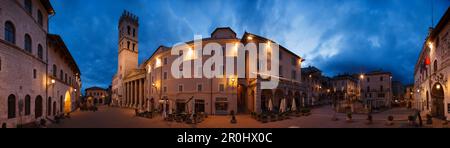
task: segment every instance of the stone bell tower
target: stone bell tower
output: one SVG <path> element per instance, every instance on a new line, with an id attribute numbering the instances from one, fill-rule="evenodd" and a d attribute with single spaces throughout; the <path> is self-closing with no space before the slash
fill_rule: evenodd
<path id="1" fill-rule="evenodd" d="M 119 79 L 121 79 L 131 72 L 132 70 L 137 69 L 138 65 L 138 52 L 139 54 L 138 45 L 138 30 L 139 26 L 138 17 L 135 15 L 127 11 L 124 11 L 119 21 L 119 40 L 118 57 L 118 73 Z"/>

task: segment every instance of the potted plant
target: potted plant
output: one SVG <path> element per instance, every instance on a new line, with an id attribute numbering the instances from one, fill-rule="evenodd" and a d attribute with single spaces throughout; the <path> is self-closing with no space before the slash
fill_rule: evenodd
<path id="1" fill-rule="evenodd" d="M 349 112 L 347 114 L 347 120 L 346 118 L 347 122 L 350 122 L 348 123 L 352 122 L 352 114 L 353 113 Z"/>
<path id="2" fill-rule="evenodd" d="M 332 117 L 332 121 L 338 121 L 339 119 L 336 114 L 335 112 Z"/>
<path id="3" fill-rule="evenodd" d="M 44 119 L 41 119 L 40 122 L 40 127 L 45 128 L 46 128 L 46 122 L 48 122 Z"/>
<path id="4" fill-rule="evenodd" d="M 281 121 L 284 120 L 285 117 L 283 113 L 278 113 L 278 116 L 277 121 Z"/>
<path id="5" fill-rule="evenodd" d="M 429 114 L 426 115 L 427 121 L 426 119 L 426 124 L 430 125 L 433 124 L 432 118 L 433 117 Z"/>
<path id="6" fill-rule="evenodd" d="M 278 116 L 276 114 L 272 113 L 270 115 L 270 121 L 273 122 L 277 121 L 278 119 L 277 120 Z"/>
<path id="7" fill-rule="evenodd" d="M 300 117 L 301 115 L 299 111 L 295 111 L 295 115 L 296 117 Z"/>
<path id="8" fill-rule="evenodd" d="M 411 115 L 409 116 L 408 117 L 408 122 L 410 126 L 416 126 L 416 124 L 415 117 Z"/>
<path id="9" fill-rule="evenodd" d="M 387 124 L 388 126 L 392 126 L 394 123 L 393 124 L 394 117 L 392 116 L 388 116 Z"/>
<path id="10" fill-rule="evenodd" d="M 367 124 L 372 124 L 373 122 L 373 116 L 370 114 L 368 114 L 367 120 Z"/>
<path id="11" fill-rule="evenodd" d="M 233 109 L 230 113 L 232 117 L 231 121 L 230 122 L 230 123 L 235 124 L 237 123 L 237 120 L 236 119 L 234 110 Z"/>
<path id="12" fill-rule="evenodd" d="M 303 110 L 302 108 L 302 115 L 304 116 L 308 116 L 312 114 L 310 112 L 312 111 L 308 108 L 304 108 Z"/>
<path id="13" fill-rule="evenodd" d="M 268 116 L 266 114 L 262 114 L 264 115 L 261 115 L 261 119 L 262 123 L 267 123 L 268 121 Z"/>

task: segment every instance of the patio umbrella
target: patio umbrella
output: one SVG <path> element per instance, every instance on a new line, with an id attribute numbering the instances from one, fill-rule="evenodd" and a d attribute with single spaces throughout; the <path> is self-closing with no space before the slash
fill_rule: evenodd
<path id="1" fill-rule="evenodd" d="M 285 112 L 286 110 L 286 100 L 287 99 L 283 98 L 280 105 L 280 112 Z"/>
<path id="2" fill-rule="evenodd" d="M 297 111 L 297 108 L 296 104 L 295 99 L 293 99 L 292 104 L 291 110 L 293 111 Z"/>
<path id="3" fill-rule="evenodd" d="M 272 99 L 269 99 L 268 110 L 271 111 L 273 110 L 273 106 Z"/>

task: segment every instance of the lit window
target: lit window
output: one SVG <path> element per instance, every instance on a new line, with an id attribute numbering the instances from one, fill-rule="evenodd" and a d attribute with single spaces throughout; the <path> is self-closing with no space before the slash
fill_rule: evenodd
<path id="1" fill-rule="evenodd" d="M 183 85 L 179 85 L 178 87 L 178 91 L 181 92 L 183 92 Z"/>
<path id="2" fill-rule="evenodd" d="M 197 91 L 200 92 L 202 91 L 202 85 L 200 84 L 198 85 L 197 86 Z"/>
<path id="3" fill-rule="evenodd" d="M 220 92 L 224 92 L 225 88 L 224 84 L 219 84 L 219 90 Z"/>

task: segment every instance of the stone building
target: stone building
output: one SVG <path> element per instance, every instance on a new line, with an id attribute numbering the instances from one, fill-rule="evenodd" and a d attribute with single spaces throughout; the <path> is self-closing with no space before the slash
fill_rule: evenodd
<path id="1" fill-rule="evenodd" d="M 418 60 L 416 64 L 414 76 L 415 84 L 414 83 L 415 92 L 413 106 L 418 109 L 435 117 L 441 118 L 446 117 L 450 117 L 450 82 L 447 80 L 450 75 L 450 26 L 449 22 L 450 18 L 450 8 L 449 8 L 439 22 L 434 28 L 430 28 L 430 31 L 424 43 Z"/>
<path id="2" fill-rule="evenodd" d="M 124 12 L 119 22 L 119 41 L 118 70 L 112 81 L 112 95 L 114 104 L 124 107 L 154 110 L 171 113 L 176 112 L 204 112 L 208 114 L 229 114 L 231 110 L 238 113 L 261 112 L 268 111 L 269 102 L 273 102 L 273 110 L 278 110 L 283 99 L 287 99 L 286 104 L 290 109 L 294 98 L 296 104 L 300 107 L 304 99 L 301 94 L 305 94 L 300 89 L 302 58 L 285 48 L 281 46 L 279 50 L 280 68 L 280 82 L 277 89 L 263 90 L 260 85 L 263 80 L 260 74 L 256 73 L 260 77 L 254 78 L 246 77 L 250 74 L 255 74 L 249 67 L 249 53 L 245 54 L 245 61 L 246 78 L 233 77 L 213 78 L 182 78 L 178 79 L 174 77 L 171 66 L 179 56 L 188 57 L 188 60 L 183 61 L 183 65 L 190 62 L 200 62 L 192 65 L 204 65 L 211 56 L 192 54 L 199 52 L 194 49 L 201 47 L 202 49 L 206 44 L 213 43 L 220 46 L 225 47 L 227 43 L 236 44 L 241 43 L 245 45 L 249 43 L 259 43 L 267 45 L 276 44 L 275 42 L 266 38 L 246 32 L 241 38 L 238 38 L 236 33 L 230 28 L 218 28 L 212 32 L 209 38 L 198 39 L 202 44 L 196 46 L 194 41 L 184 42 L 187 46 L 177 55 L 171 55 L 171 48 L 178 48 L 178 46 L 171 47 L 159 46 L 151 57 L 147 59 L 144 63 L 138 64 L 139 43 L 138 38 L 138 31 L 139 25 L 138 18 L 129 12 Z M 238 48 L 235 47 L 236 55 L 223 55 L 224 63 L 222 68 L 214 69 L 218 66 L 211 66 L 212 70 L 222 73 L 233 69 L 226 69 L 229 65 L 225 64 L 225 59 L 236 60 L 237 58 Z M 199 67 L 192 66 L 190 72 L 201 71 Z M 178 71 L 189 70 L 181 66 Z M 235 61 L 233 67 L 237 67 Z"/>
<path id="3" fill-rule="evenodd" d="M 302 86 L 303 86 L 306 93 L 306 98 L 308 99 L 304 102 L 306 106 L 311 105 L 317 105 L 331 101 L 330 100 L 331 88 L 330 79 L 322 75 L 322 72 L 317 68 L 313 66 L 309 66 L 309 67 L 302 68 Z"/>
<path id="4" fill-rule="evenodd" d="M 16 127 L 20 125 L 25 125 L 41 119 L 53 119 L 54 116 L 70 112 L 76 107 L 76 102 L 80 94 L 77 90 L 81 87 L 80 72 L 72 56 L 61 38 L 57 35 L 48 34 L 48 17 L 55 14 L 49 0 L 2 0 L 0 3 L 0 124 L 4 127 Z"/>
<path id="5" fill-rule="evenodd" d="M 406 103 L 406 107 L 409 108 L 419 108 L 421 107 L 414 106 L 412 105 L 416 105 L 418 104 L 413 102 L 417 100 L 415 99 L 414 98 L 414 91 L 415 93 L 414 89 L 414 85 L 412 84 L 410 85 L 406 85 L 405 88 L 404 95 L 404 99 Z"/>
<path id="6" fill-rule="evenodd" d="M 338 112 L 342 112 L 355 111 L 355 109 L 354 102 L 358 100 L 360 91 L 359 90 L 359 81 L 353 75 L 345 74 L 341 74 L 343 75 L 338 75 L 334 77 L 330 80 L 331 86 L 330 92 L 334 107 L 335 107 Z"/>
<path id="7" fill-rule="evenodd" d="M 377 71 L 373 71 L 375 72 L 370 72 L 361 76 L 360 79 L 361 95 L 361 99 L 368 108 L 372 110 L 373 109 L 378 109 L 386 107 L 391 107 L 392 99 L 392 74 L 389 72 Z"/>
<path id="8" fill-rule="evenodd" d="M 404 101 L 405 89 L 403 85 L 400 81 L 392 81 L 392 92 L 393 96 L 392 99 L 393 103 L 398 104 L 396 105 L 403 103 Z"/>
<path id="9" fill-rule="evenodd" d="M 86 101 L 90 103 L 91 104 L 99 105 L 103 105 L 107 103 L 108 102 L 107 99 L 109 98 L 109 94 L 107 90 L 107 89 L 102 88 L 98 87 L 92 87 L 85 89 L 85 96 L 87 99 Z"/>

